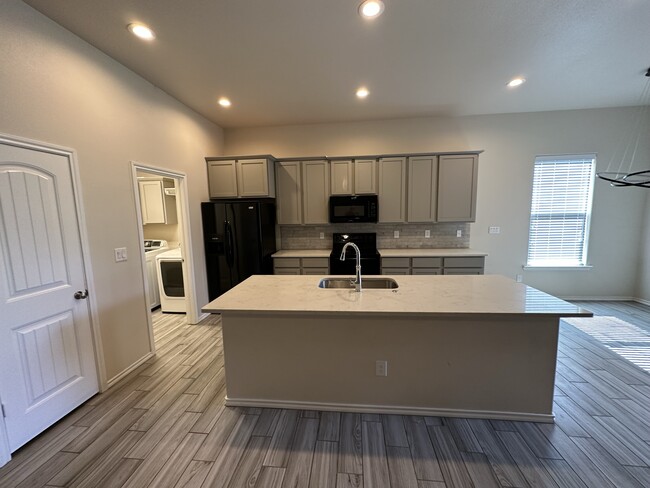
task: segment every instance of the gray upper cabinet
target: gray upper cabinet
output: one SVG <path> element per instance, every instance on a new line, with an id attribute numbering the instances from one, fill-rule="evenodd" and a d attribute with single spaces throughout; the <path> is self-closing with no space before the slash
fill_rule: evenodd
<path id="1" fill-rule="evenodd" d="M 301 162 L 292 161 L 290 162 L 280 162 L 276 164 L 277 198 L 276 202 L 277 208 L 277 221 L 279 225 L 293 225 L 302 223 L 302 192 L 301 169 Z"/>
<path id="2" fill-rule="evenodd" d="M 439 160 L 437 206 L 437 221 L 442 222 L 474 222 L 476 218 L 476 204 L 478 161 L 478 155 L 440 155 Z"/>
<path id="3" fill-rule="evenodd" d="M 276 164 L 277 182 L 277 220 L 280 225 L 315 224 L 323 224 L 328 223 L 328 203 L 330 192 L 330 169 L 328 161 L 321 160 L 317 161 L 292 161 L 280 162 Z"/>
<path id="4" fill-rule="evenodd" d="M 415 156 L 408 158 L 408 205 L 407 222 L 435 222 L 436 218 L 438 183 L 438 156 Z"/>
<path id="5" fill-rule="evenodd" d="M 332 160 L 330 163 L 331 185 L 331 195 L 351 195 L 353 192 L 353 179 L 354 175 L 353 170 L 353 164 L 351 160 Z"/>
<path id="6" fill-rule="evenodd" d="M 380 223 L 397 223 L 406 221 L 406 158 L 402 157 L 394 158 L 383 158 L 379 160 L 378 179 L 378 197 L 379 217 L 378 219 Z"/>
<path id="7" fill-rule="evenodd" d="M 302 175 L 303 223 L 308 224 L 325 224 L 329 222 L 328 207 L 329 194 L 330 190 L 329 185 L 329 165 L 327 161 L 307 161 L 302 163 Z"/>
<path id="8" fill-rule="evenodd" d="M 377 160 L 373 159 L 354 160 L 354 188 L 356 194 L 377 194 Z"/>
<path id="9" fill-rule="evenodd" d="M 228 161 L 208 161 L 208 177 L 210 198 L 232 198 L 238 196 L 236 160 L 230 160 Z"/>
<path id="10" fill-rule="evenodd" d="M 330 160 L 331 189 L 331 195 L 377 194 L 377 159 L 360 159 L 358 160 Z"/>
<path id="11" fill-rule="evenodd" d="M 208 177 L 210 198 L 230 198 L 275 197 L 275 179 L 272 160 L 265 158 L 222 159 L 218 158 L 206 158 L 208 166 Z"/>

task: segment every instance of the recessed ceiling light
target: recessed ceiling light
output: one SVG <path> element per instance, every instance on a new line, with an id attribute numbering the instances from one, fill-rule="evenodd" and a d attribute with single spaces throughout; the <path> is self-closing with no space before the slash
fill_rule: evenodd
<path id="1" fill-rule="evenodd" d="M 151 40 L 155 39 L 155 33 L 150 28 L 143 24 L 137 23 L 128 24 L 127 28 L 131 33 L 140 38 L 144 40 Z"/>
<path id="2" fill-rule="evenodd" d="M 221 97 L 218 101 L 219 105 L 226 108 L 231 106 L 231 102 L 228 98 L 224 97 Z"/>
<path id="3" fill-rule="evenodd" d="M 362 99 L 366 98 L 369 94 L 369 92 L 367 88 L 365 87 L 361 87 L 357 89 L 356 94 L 357 97 Z"/>
<path id="4" fill-rule="evenodd" d="M 359 13 L 362 17 L 367 18 L 375 18 L 379 16 L 384 10 L 384 5 L 383 1 L 379 0 L 365 0 L 360 4 L 359 9 Z"/>
<path id="5" fill-rule="evenodd" d="M 511 88 L 517 87 L 523 84 L 526 80 L 525 78 L 521 77 L 516 77 L 507 83 L 507 86 Z"/>

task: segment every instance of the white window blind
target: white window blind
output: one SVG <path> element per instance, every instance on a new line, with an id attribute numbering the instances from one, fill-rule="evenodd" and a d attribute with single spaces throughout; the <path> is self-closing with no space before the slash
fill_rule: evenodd
<path id="1" fill-rule="evenodd" d="M 595 155 L 548 156 L 537 157 L 535 161 L 527 265 L 533 267 L 567 267 L 586 266 L 587 248 L 595 165 Z"/>

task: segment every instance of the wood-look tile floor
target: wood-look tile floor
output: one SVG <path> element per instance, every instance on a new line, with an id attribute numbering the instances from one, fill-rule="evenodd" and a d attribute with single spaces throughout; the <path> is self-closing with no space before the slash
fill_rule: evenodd
<path id="1" fill-rule="evenodd" d="M 215 317 L 198 326 L 187 326 L 183 315 L 155 314 L 157 356 L 106 393 L 98 395 L 17 452 L 12 461 L 0 470 L 0 487 L 256 487 L 365 487 L 420 488 L 487 487 L 650 487 L 650 376 L 575 328 L 562 325 L 555 404 L 556 424 L 425 417 L 223 407 L 224 377 L 220 327 Z M 601 315 L 614 315 L 650 330 L 650 308 L 634 303 L 588 303 L 583 305 Z"/>

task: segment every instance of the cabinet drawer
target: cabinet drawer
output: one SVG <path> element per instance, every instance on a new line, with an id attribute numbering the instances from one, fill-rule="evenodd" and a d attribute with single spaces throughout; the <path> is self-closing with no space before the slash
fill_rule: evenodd
<path id="1" fill-rule="evenodd" d="M 412 274 L 415 275 L 438 275 L 442 274 L 442 272 L 441 268 L 425 268 L 421 267 L 423 268 L 413 268 L 412 270 Z"/>
<path id="2" fill-rule="evenodd" d="M 277 266 L 274 270 L 274 274 L 277 275 L 301 275 L 300 268 L 277 268 Z"/>
<path id="3" fill-rule="evenodd" d="M 412 258 L 412 268 L 437 268 L 442 267 L 442 258 L 438 257 L 416 257 Z"/>
<path id="4" fill-rule="evenodd" d="M 298 268 L 300 267 L 300 258 L 278 258 L 274 259 L 274 267 L 277 268 L 293 267 Z"/>
<path id="5" fill-rule="evenodd" d="M 323 257 L 319 257 L 317 258 L 302 258 L 302 266 L 310 268 L 323 268 L 327 269 L 329 266 L 329 258 Z"/>
<path id="6" fill-rule="evenodd" d="M 313 267 L 315 268 L 303 268 L 301 274 L 306 275 L 328 275 L 329 273 L 329 269 L 327 268 L 319 268 Z"/>
<path id="7" fill-rule="evenodd" d="M 382 267 L 382 275 L 409 275 L 410 273 L 410 269 L 408 268 L 390 268 Z"/>
<path id="8" fill-rule="evenodd" d="M 385 258 L 381 258 L 381 263 L 383 269 L 387 267 L 392 268 L 410 268 L 410 258 L 406 257 L 402 258 L 403 257 L 387 257 Z"/>
<path id="9" fill-rule="evenodd" d="M 475 267 L 480 268 L 484 267 L 484 257 L 447 257 L 443 259 L 445 268 L 449 267 L 460 268 L 470 268 Z"/>
<path id="10" fill-rule="evenodd" d="M 444 268 L 443 275 L 480 275 L 484 274 L 483 268 Z"/>

